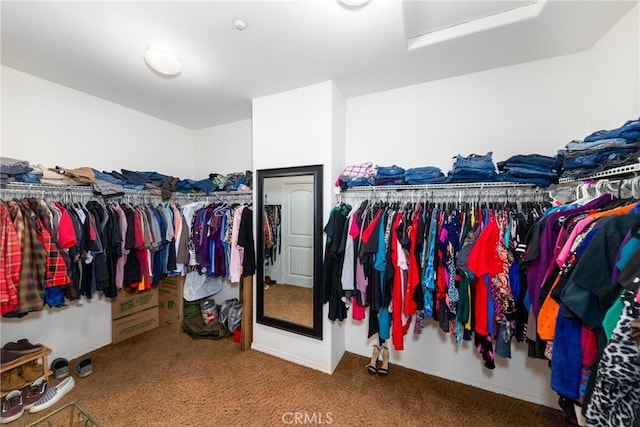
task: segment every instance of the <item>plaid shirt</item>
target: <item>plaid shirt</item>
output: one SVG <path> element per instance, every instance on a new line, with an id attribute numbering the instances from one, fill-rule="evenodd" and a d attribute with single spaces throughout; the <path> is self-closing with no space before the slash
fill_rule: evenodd
<path id="1" fill-rule="evenodd" d="M 46 262 L 47 254 L 45 248 L 39 240 L 36 228 L 36 224 L 37 216 L 22 202 L 18 201 L 17 204 L 22 214 L 24 230 L 22 244 L 22 261 L 20 275 L 20 282 L 18 290 L 18 307 L 16 311 L 19 313 L 27 313 L 33 311 L 38 311 L 42 309 L 44 304 L 44 285 L 46 274 Z"/>
<path id="2" fill-rule="evenodd" d="M 21 259 L 22 261 L 20 246 L 15 226 L 12 221 L 8 210 L 4 202 L 0 201 L 0 261 L 0 296 L 0 314 L 4 314 L 16 310 L 18 303 L 18 286 L 20 275 Z"/>
<path id="3" fill-rule="evenodd" d="M 346 167 L 340 175 L 344 177 L 355 178 L 368 178 L 373 177 L 376 173 L 372 162 L 368 162 L 358 165 L 351 165 Z"/>
<path id="4" fill-rule="evenodd" d="M 36 229 L 39 241 L 42 243 L 46 253 L 46 274 L 44 286 L 46 288 L 64 285 L 70 284 L 71 280 L 68 274 L 67 266 L 63 258 L 56 245 L 53 241 L 49 232 L 43 225 L 40 220 L 36 217 Z"/>
<path id="5" fill-rule="evenodd" d="M 69 268 L 61 250 L 58 246 L 53 237 L 51 222 L 46 204 L 42 203 L 35 199 L 28 199 L 28 206 L 36 215 L 36 229 L 38 234 L 38 238 L 45 248 L 47 255 L 47 266 L 45 284 L 45 288 L 56 286 L 66 285 L 71 282 L 68 272 Z"/>

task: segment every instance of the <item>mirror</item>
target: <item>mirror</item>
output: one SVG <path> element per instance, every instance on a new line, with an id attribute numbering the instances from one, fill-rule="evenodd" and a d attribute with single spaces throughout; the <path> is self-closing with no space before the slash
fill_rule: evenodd
<path id="1" fill-rule="evenodd" d="M 257 322 L 263 324 L 322 340 L 322 305 L 315 302 L 320 300 L 318 293 L 321 276 L 322 254 L 322 195 L 323 165 L 257 170 L 257 213 L 256 217 L 257 259 Z"/>

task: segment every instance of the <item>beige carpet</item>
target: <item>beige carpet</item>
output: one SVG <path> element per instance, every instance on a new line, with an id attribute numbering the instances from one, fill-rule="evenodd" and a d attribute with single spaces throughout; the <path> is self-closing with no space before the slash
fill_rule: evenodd
<path id="1" fill-rule="evenodd" d="M 94 373 L 86 378 L 76 378 L 76 387 L 48 412 L 72 400 L 78 401 L 106 427 L 159 426 L 263 426 L 292 425 L 297 413 L 328 425 L 329 416 L 335 426 L 560 426 L 564 425 L 559 411 L 441 379 L 392 365 L 388 377 L 370 376 L 365 370 L 366 358 L 346 353 L 334 374 L 329 375 L 251 350 L 242 353 L 231 337 L 219 341 L 193 340 L 185 334 L 176 334 L 160 328 L 120 343 L 92 352 Z M 24 426 L 46 414 L 26 414 L 9 426 Z"/>
<path id="2" fill-rule="evenodd" d="M 264 312 L 265 316 L 272 317 L 311 327 L 313 327 L 313 289 L 286 284 L 275 284 L 264 290 Z"/>

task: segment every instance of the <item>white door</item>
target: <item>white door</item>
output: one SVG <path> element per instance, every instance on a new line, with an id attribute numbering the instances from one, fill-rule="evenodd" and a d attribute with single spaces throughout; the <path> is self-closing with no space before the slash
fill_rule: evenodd
<path id="1" fill-rule="evenodd" d="M 313 183 L 283 183 L 283 194 L 284 202 L 282 208 L 282 244 L 284 267 L 283 277 L 284 283 L 307 287 L 313 287 L 313 223 L 314 219 L 313 194 Z"/>

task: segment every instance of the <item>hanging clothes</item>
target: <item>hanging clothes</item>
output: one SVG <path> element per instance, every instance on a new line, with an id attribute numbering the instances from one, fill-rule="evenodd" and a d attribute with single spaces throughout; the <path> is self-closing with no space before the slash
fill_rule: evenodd
<path id="1" fill-rule="evenodd" d="M 329 319 L 345 320 L 350 307 L 354 321 L 368 321 L 368 337 L 378 334 L 381 340 L 391 339 L 395 350 L 403 350 L 405 338 L 414 319 L 414 334 L 420 333 L 426 319 L 433 318 L 443 331 L 451 334 L 457 345 L 472 338 L 472 332 L 476 333 L 476 347 L 482 354 L 487 367 L 493 370 L 494 344 L 496 353 L 503 357 L 510 357 L 510 342 L 518 329 L 517 322 L 526 323 L 526 316 L 517 314 L 526 307 L 523 301 L 519 306 L 523 285 L 519 268 L 522 249 L 534 215 L 530 211 L 542 212 L 541 204 L 489 204 L 373 202 L 366 200 L 353 209 L 342 209 L 340 204 L 333 208 L 324 230 L 327 236 L 323 269 L 322 303 L 329 302 Z"/>
<path id="2" fill-rule="evenodd" d="M 3 238 L 0 250 L 2 257 L 0 276 L 0 292 L 3 316 L 25 316 L 28 312 L 41 310 L 44 306 L 57 307 L 64 305 L 65 299 L 72 301 L 81 298 L 91 298 L 98 292 L 108 297 L 115 297 L 119 288 L 139 290 L 148 289 L 157 285 L 161 277 L 186 271 L 186 267 L 177 261 L 188 262 L 188 248 L 189 238 L 185 219 L 177 206 L 170 202 L 155 207 L 122 203 L 103 203 L 92 199 L 85 204 L 53 202 L 33 198 L 21 200 L 17 199 L 0 202 L 0 232 Z"/>

